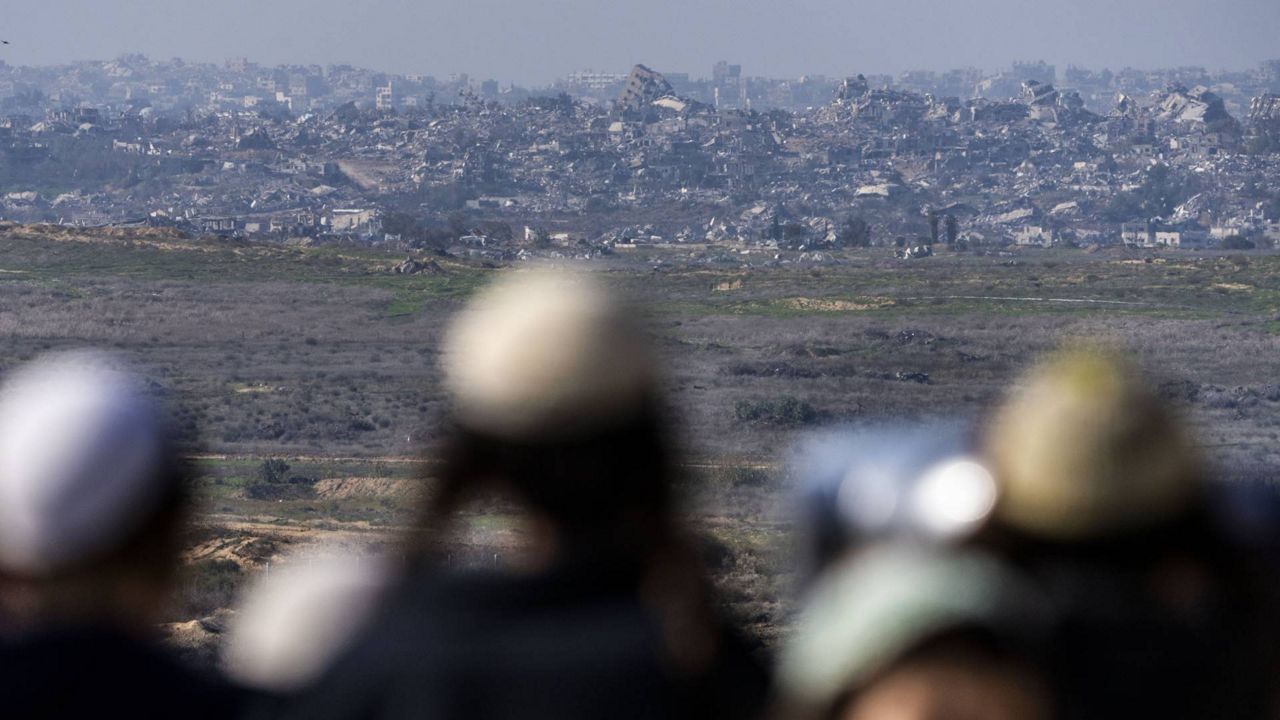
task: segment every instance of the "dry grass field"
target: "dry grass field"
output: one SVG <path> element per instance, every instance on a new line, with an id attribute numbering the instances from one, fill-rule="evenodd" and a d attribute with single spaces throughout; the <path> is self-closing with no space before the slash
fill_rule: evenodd
<path id="1" fill-rule="evenodd" d="M 829 423 L 861 424 L 942 417 L 981 418 L 1033 357 L 1065 338 L 1103 338 L 1123 343 L 1145 362 L 1154 383 L 1186 412 L 1221 478 L 1271 473 L 1280 463 L 1280 378 L 1275 377 L 1280 339 L 1280 257 L 1262 254 L 1054 250 L 989 255 L 947 254 L 903 263 L 883 248 L 850 252 L 825 265 L 705 248 L 634 250 L 591 265 L 634 296 L 658 338 L 688 460 L 686 487 L 690 521 L 708 541 L 708 558 L 728 606 L 769 647 L 787 618 L 786 474 L 776 462 L 799 431 Z M 417 497 L 430 490 L 430 466 L 413 462 L 432 441 L 434 422 L 445 410 L 436 367 L 439 339 L 449 317 L 493 269 L 439 257 L 440 272 L 405 277 L 390 269 L 404 258 L 357 248 L 300 248 L 185 239 L 160 231 L 73 231 L 62 228 L 2 226 L 0 230 L 0 371 L 48 350 L 92 345 L 118 350 L 148 374 L 206 471 L 198 482 L 203 507 L 189 544 L 190 573 L 174 616 L 173 636 L 200 653 L 216 642 L 220 615 L 240 583 L 287 550 L 325 540 L 382 554 L 412 525 Z M 475 513 L 458 548 L 459 561 L 481 561 L 520 541 L 501 507 Z"/>

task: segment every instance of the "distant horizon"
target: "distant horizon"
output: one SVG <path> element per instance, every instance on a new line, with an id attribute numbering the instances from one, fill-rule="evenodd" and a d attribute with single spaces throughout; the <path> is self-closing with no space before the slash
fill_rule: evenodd
<path id="1" fill-rule="evenodd" d="M 896 75 L 915 68 L 1005 68 L 1015 61 L 1041 59 L 1062 69 L 1068 66 L 1150 69 L 1194 66 L 1212 69 L 1249 69 L 1280 54 L 1274 35 L 1280 24 L 1280 1 L 1264 0 L 898 0 L 892 4 L 855 0 L 694 0 L 651 0 L 645 4 L 601 3 L 595 0 L 469 0 L 465 3 L 423 3 L 407 0 L 134 0 L 57 0 L 29 5 L 0 24 L 0 58 L 16 66 L 57 66 L 78 58 L 113 58 L 132 50 L 154 58 L 182 57 L 191 62 L 221 64 L 227 57 L 250 56 L 265 66 L 347 64 L 396 74 L 469 75 L 522 86 L 545 86 L 567 74 L 595 67 L 623 72 L 641 62 L 661 72 L 707 73 L 718 59 L 742 65 L 745 76 L 779 78 L 819 75 L 841 77 L 859 73 Z"/>
<path id="2" fill-rule="evenodd" d="M 693 80 L 710 80 L 712 63 L 701 72 L 679 67 L 668 67 L 661 64 L 642 60 L 622 68 L 582 67 L 538 83 L 520 83 L 499 77 L 487 76 L 466 71 L 434 72 L 427 70 L 395 70 L 349 62 L 262 62 L 252 56 L 234 55 L 219 59 L 180 57 L 158 57 L 142 51 L 125 51 L 109 57 L 72 59 L 63 61 L 37 64 L 14 62 L 2 56 L 0 60 L 12 68 L 47 69 L 85 64 L 100 64 L 137 56 L 145 57 L 149 62 L 178 62 L 189 65 L 225 68 L 231 62 L 242 59 L 263 70 L 317 66 L 324 70 L 333 67 L 352 67 L 360 70 L 399 76 L 426 76 L 441 80 L 465 75 L 471 81 L 495 80 L 501 84 L 531 89 L 550 87 L 576 73 L 628 74 L 635 65 L 643 65 L 662 74 L 686 74 Z M 1237 67 L 1214 67 L 1186 63 L 1174 65 L 1124 66 L 1089 65 L 1071 62 L 1064 64 L 1055 63 L 1043 58 L 1020 58 L 1011 60 L 999 67 L 985 67 L 970 65 L 942 67 L 916 67 L 892 72 L 867 69 L 841 73 L 805 72 L 789 75 L 775 75 L 751 73 L 746 65 L 729 58 L 721 59 L 732 65 L 742 65 L 742 77 L 776 80 L 809 77 L 823 77 L 827 79 L 842 79 L 859 75 L 899 77 L 906 73 L 919 72 L 943 73 L 965 70 L 975 70 L 987 76 L 992 76 L 1012 70 L 1015 64 L 1034 64 L 1043 62 L 1053 67 L 1058 75 L 1069 68 L 1076 68 L 1097 72 L 1103 71 L 1120 72 L 1127 70 L 1150 72 L 1200 69 L 1212 74 L 1219 73 L 1248 72 L 1270 62 L 1280 62 L 1280 48 L 1274 58 L 1264 58 L 1249 66 Z"/>

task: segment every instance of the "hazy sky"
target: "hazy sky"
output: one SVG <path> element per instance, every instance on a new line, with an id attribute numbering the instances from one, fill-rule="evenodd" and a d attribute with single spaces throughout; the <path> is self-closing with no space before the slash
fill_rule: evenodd
<path id="1" fill-rule="evenodd" d="M 718 58 L 742 64 L 747 75 L 790 76 L 805 74 L 896 73 L 906 69 L 944 69 L 963 66 L 999 69 L 1018 59 L 1111 68 L 1187 65 L 1240 69 L 1280 56 L 1280 0 L 819 0 L 429 0 L 0 0 L 0 36 L 13 44 L 0 47 L 0 57 L 12 64 L 47 64 L 79 59 L 107 59 L 125 52 L 217 62 L 240 54 L 262 63 L 349 63 L 388 71 L 446 76 L 457 72 L 524 84 L 541 84 L 578 69 L 624 71 L 639 61 L 661 70 L 707 75 Z"/>

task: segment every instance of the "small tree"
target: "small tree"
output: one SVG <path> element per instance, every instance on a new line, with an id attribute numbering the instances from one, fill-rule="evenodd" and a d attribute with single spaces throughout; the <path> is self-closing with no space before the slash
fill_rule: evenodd
<path id="1" fill-rule="evenodd" d="M 278 458 L 271 458 L 263 461 L 259 469 L 259 478 L 262 482 L 271 484 L 287 482 L 287 474 L 291 466 L 283 460 Z"/>
<path id="2" fill-rule="evenodd" d="M 404 212 L 393 211 L 384 216 L 382 223 L 384 232 L 389 234 L 398 235 L 406 242 L 412 245 L 416 244 L 422 240 L 424 235 L 422 224 L 413 216 Z"/>
<path id="3" fill-rule="evenodd" d="M 795 244 L 804 240 L 808 234 L 808 229 L 803 225 L 799 223 L 788 223 L 783 226 L 783 238 L 789 243 Z"/>
<path id="4" fill-rule="evenodd" d="M 841 247 L 865 247 L 870 245 L 871 237 L 870 228 L 867 222 L 860 217 L 850 217 L 842 225 L 837 236 L 837 244 Z"/>
<path id="5" fill-rule="evenodd" d="M 525 236 L 531 246 L 540 249 L 545 249 L 551 247 L 551 238 L 550 233 L 543 228 L 539 227 L 526 227 Z"/>
<path id="6" fill-rule="evenodd" d="M 743 423 L 756 424 L 778 427 L 799 427 L 815 423 L 819 418 L 819 412 L 809 403 L 791 396 L 785 396 L 772 400 L 740 400 L 736 402 L 734 412 L 736 421 Z"/>
<path id="7" fill-rule="evenodd" d="M 481 223 L 480 228 L 481 232 L 486 236 L 499 242 L 506 243 L 512 241 L 514 235 L 511 226 L 507 223 L 499 221 L 486 221 Z"/>
<path id="8" fill-rule="evenodd" d="M 1264 201 L 1263 212 L 1265 217 L 1274 221 L 1280 221 L 1280 193 L 1277 193 L 1274 197 Z"/>
<path id="9" fill-rule="evenodd" d="M 958 238 L 958 222 L 954 215 L 948 214 L 945 219 L 945 231 L 946 241 L 948 245 L 954 245 Z"/>
<path id="10" fill-rule="evenodd" d="M 456 239 L 471 232 L 467 226 L 465 217 L 461 212 L 456 212 L 449 215 L 447 219 L 448 230 L 455 240 Z"/>
<path id="11" fill-rule="evenodd" d="M 1256 246 L 1254 242 L 1239 234 L 1233 234 L 1223 239 L 1221 246 L 1223 249 L 1236 250 L 1254 250 Z"/>

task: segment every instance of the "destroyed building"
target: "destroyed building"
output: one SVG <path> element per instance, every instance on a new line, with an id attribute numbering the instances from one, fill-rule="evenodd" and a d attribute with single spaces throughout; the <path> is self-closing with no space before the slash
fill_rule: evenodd
<path id="1" fill-rule="evenodd" d="M 1273 146 L 1280 147 L 1280 94 L 1268 94 L 1254 98 L 1250 105 L 1248 120 L 1250 131 L 1256 135 L 1269 141 Z"/>
<path id="2" fill-rule="evenodd" d="M 659 73 L 650 69 L 643 65 L 637 64 L 632 70 L 626 81 L 617 101 L 619 107 L 624 110 L 639 111 L 652 102 L 674 94 L 671 84 Z"/>
<path id="3" fill-rule="evenodd" d="M 10 220 L 90 225 L 148 221 L 199 234 L 246 236 L 281 242 L 348 242 L 434 249 L 491 261 L 540 253 L 593 257 L 648 244 L 707 245 L 730 252 L 813 253 L 852 244 L 928 245 L 935 239 L 921 208 L 942 208 L 971 248 L 1121 243 L 1125 224 L 1160 222 L 1160 245 L 1187 247 L 1237 234 L 1263 242 L 1280 222 L 1280 205 L 1267 194 L 1280 187 L 1280 89 L 1265 72 L 1222 74 L 1193 70 L 1097 72 L 1072 69 L 1059 78 L 1038 63 L 1015 83 L 1010 70 L 976 94 L 978 82 L 993 79 L 975 70 L 868 77 L 780 79 L 748 78 L 739 66 L 719 63 L 704 80 L 636 65 L 631 74 L 583 73 L 570 84 L 523 95 L 480 81 L 392 75 L 345 66 L 272 69 L 239 62 L 223 67 L 128 58 L 73 68 L 0 68 L 0 154 L 23 174 L 0 183 L 0 216 Z M 542 227 L 549 242 L 511 229 Z M 29 88 L 39 88 L 44 100 L 26 104 Z M 770 97 L 802 107 L 769 106 Z M 95 164 L 77 165 L 78 149 Z"/>
<path id="4" fill-rule="evenodd" d="M 1162 92 L 1153 95 L 1153 103 L 1156 115 L 1160 119 L 1190 124 L 1213 125 L 1229 124 L 1235 121 L 1227 112 L 1223 99 L 1202 85 L 1188 89 L 1182 86 L 1173 86 Z"/>

